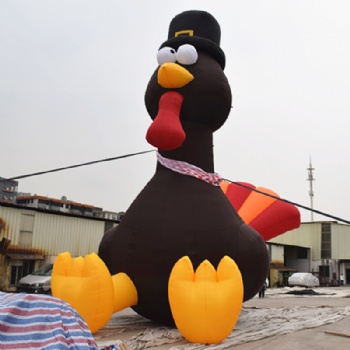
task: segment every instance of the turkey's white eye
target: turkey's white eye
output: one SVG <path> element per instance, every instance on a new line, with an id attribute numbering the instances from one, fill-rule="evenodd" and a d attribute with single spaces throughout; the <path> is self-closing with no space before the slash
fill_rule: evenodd
<path id="1" fill-rule="evenodd" d="M 180 64 L 186 65 L 190 65 L 195 64 L 198 58 L 198 54 L 197 51 L 195 47 L 189 44 L 186 44 L 182 45 L 178 48 L 176 56 L 177 60 Z"/>
<path id="2" fill-rule="evenodd" d="M 158 51 L 157 55 L 157 59 L 159 66 L 163 65 L 165 63 L 172 63 L 176 62 L 176 50 L 172 48 L 168 47 L 164 47 Z"/>

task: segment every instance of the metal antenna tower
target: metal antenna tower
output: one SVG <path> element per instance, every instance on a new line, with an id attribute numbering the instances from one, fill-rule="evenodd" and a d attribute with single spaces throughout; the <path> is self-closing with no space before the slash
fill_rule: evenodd
<path id="1" fill-rule="evenodd" d="M 307 181 L 309 181 L 309 190 L 310 204 L 310 208 L 313 209 L 313 198 L 314 194 L 313 189 L 313 181 L 315 180 L 313 177 L 313 170 L 315 170 L 312 166 L 311 160 L 311 156 L 310 155 L 309 163 L 309 167 L 307 168 L 308 172 L 308 177 Z M 311 221 L 313 222 L 314 220 L 313 215 L 313 211 L 311 211 Z"/>

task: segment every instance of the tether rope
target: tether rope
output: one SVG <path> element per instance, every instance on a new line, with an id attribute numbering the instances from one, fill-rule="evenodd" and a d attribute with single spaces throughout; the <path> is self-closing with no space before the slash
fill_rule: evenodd
<path id="1" fill-rule="evenodd" d="M 10 177 L 6 180 L 16 180 L 30 177 L 35 176 L 71 169 L 95 164 L 105 162 L 121 159 L 152 152 L 154 152 L 157 150 L 146 150 L 148 151 L 143 151 L 104 159 L 92 161 L 64 167 L 28 174 Z M 341 218 L 324 212 L 319 210 L 314 209 L 289 200 L 278 197 L 250 187 L 238 182 L 232 181 L 228 179 L 223 179 L 226 181 L 234 184 L 248 189 L 266 196 L 272 197 L 273 198 L 290 204 L 302 209 L 307 210 L 320 215 L 342 222 L 350 225 L 350 221 Z"/>

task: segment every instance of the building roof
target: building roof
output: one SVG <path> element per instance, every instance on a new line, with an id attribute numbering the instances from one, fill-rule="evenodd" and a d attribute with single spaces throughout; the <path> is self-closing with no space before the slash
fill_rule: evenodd
<path id="1" fill-rule="evenodd" d="M 31 196 L 18 196 L 17 199 L 16 197 L 17 201 L 35 199 L 39 199 L 53 202 L 60 203 L 71 204 L 69 205 L 79 206 L 87 208 L 97 208 L 97 207 L 90 205 L 72 201 L 53 198 L 48 197 L 44 196 L 35 195 Z"/>
<path id="2" fill-rule="evenodd" d="M 44 255 L 32 254 L 19 253 L 15 253 L 9 252 L 11 253 L 7 253 L 7 255 L 10 259 L 15 260 L 45 260 L 45 256 Z"/>
<path id="3" fill-rule="evenodd" d="M 8 179 L 1 177 L 0 176 L 0 181 L 5 182 L 12 182 L 16 184 L 18 184 L 18 181 L 13 179 Z"/>
<path id="4" fill-rule="evenodd" d="M 15 209 L 32 211 L 39 212 L 47 214 L 51 214 L 63 216 L 75 217 L 79 218 L 83 218 L 87 220 L 103 221 L 106 222 L 106 221 L 118 223 L 121 221 L 117 219 L 112 219 L 97 217 L 99 216 L 88 216 L 69 212 L 65 212 L 57 210 L 46 209 L 34 207 L 32 207 L 19 203 L 15 203 L 7 201 L 1 200 L 0 198 L 0 208 L 3 207 L 15 208 Z M 94 208 L 99 209 L 98 207 L 94 207 Z"/>
<path id="5" fill-rule="evenodd" d="M 281 272 L 290 272 L 295 271 L 297 270 L 287 267 L 280 263 L 270 263 L 270 269 L 274 269 Z"/>

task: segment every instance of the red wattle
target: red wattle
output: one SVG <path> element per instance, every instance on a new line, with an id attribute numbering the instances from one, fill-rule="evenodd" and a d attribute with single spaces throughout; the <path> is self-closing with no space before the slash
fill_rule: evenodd
<path id="1" fill-rule="evenodd" d="M 150 126 L 147 132 L 146 137 L 147 142 L 157 148 L 164 150 L 171 150 L 180 147 L 186 138 L 186 135 L 182 127 L 180 120 L 180 112 L 184 97 L 179 93 L 174 91 L 170 91 L 163 94 L 160 99 L 158 113 L 152 124 Z"/>

